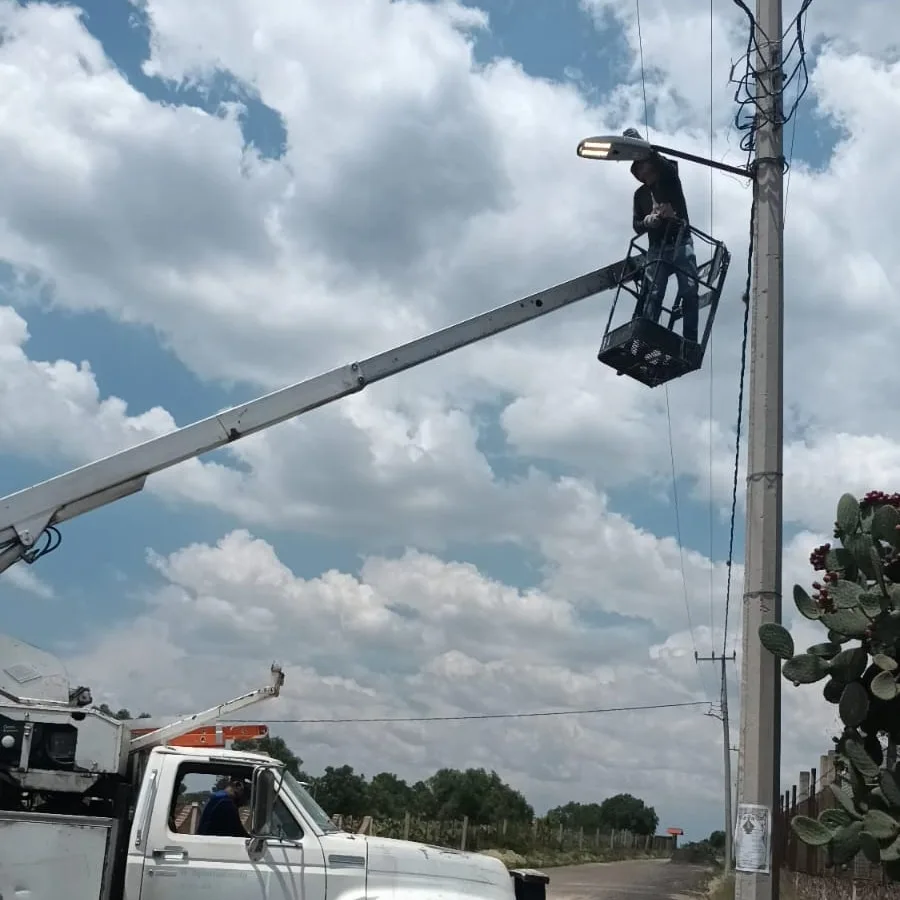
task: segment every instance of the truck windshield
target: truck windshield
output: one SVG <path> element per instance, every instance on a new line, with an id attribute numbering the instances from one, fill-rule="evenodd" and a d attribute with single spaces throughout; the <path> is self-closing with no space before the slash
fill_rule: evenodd
<path id="1" fill-rule="evenodd" d="M 283 779 L 281 788 L 291 795 L 321 830 L 326 833 L 334 833 L 341 831 L 332 821 L 322 808 L 297 779 L 284 769 L 282 769 Z"/>

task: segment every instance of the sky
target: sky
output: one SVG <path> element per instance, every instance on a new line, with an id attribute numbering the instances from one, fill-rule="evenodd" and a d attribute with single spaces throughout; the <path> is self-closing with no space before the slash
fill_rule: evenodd
<path id="1" fill-rule="evenodd" d="M 56 552 L 2 574 L 6 632 L 60 655 L 74 682 L 90 685 L 97 701 L 163 716 L 207 707 L 265 682 L 273 658 L 287 671 L 283 697 L 255 710 L 316 771 L 331 763 L 418 779 L 443 766 L 486 766 L 523 791 L 537 809 L 629 791 L 657 808 L 661 822 L 699 838 L 722 825 L 721 727 L 702 702 L 718 699 L 717 669 L 693 655 L 738 651 L 729 671 L 733 746 L 738 740 L 744 465 L 740 469 L 732 590 L 726 629 L 726 580 L 750 193 L 740 178 L 681 164 L 693 223 L 726 243 L 733 256 L 703 370 L 652 391 L 596 361 L 613 294 L 601 295 L 150 478 L 143 493 L 66 523 Z M 577 159 L 580 138 L 648 125 L 654 142 L 742 164 L 730 66 L 742 56 L 748 25 L 732 3 L 643 0 L 639 42 L 635 4 L 621 0 L 446 2 L 340 0 L 341 13 L 314 0 L 87 0 L 81 5 L 0 1 L 0 493 L 4 495 L 232 406 L 621 259 L 628 247 L 633 180 L 626 167 Z M 794 619 L 790 586 L 811 581 L 808 552 L 828 534 L 840 492 L 895 488 L 900 472 L 900 410 L 890 402 L 900 309 L 889 197 L 900 188 L 900 163 L 886 149 L 897 136 L 900 70 L 892 41 L 900 15 L 871 0 L 851 9 L 836 0 L 814 0 L 805 23 L 810 86 L 785 134 L 792 161 L 786 199 L 785 614 L 798 644 L 818 642 L 818 630 Z M 817 689 L 784 687 L 783 785 L 829 750 L 835 718 Z M 281 720 L 521 713 L 699 702 L 695 707 L 452 723 L 300 724 Z"/>

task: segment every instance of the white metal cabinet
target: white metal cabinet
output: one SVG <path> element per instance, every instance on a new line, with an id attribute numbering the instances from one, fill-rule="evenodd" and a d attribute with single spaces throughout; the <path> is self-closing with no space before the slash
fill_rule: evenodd
<path id="1" fill-rule="evenodd" d="M 112 819 L 78 816 L 49 815 L 38 813 L 0 811 L 0 898 L 26 897 L 30 900 L 58 900 L 63 896 L 68 900 L 98 900 L 102 894 L 108 843 L 113 824 Z"/>

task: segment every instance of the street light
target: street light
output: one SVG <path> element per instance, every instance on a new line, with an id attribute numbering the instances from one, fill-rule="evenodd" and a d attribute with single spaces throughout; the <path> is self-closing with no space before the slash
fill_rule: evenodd
<path id="1" fill-rule="evenodd" d="M 622 135 L 606 135 L 586 138 L 579 142 L 576 152 L 579 157 L 587 159 L 618 161 L 640 161 L 648 158 L 654 153 L 661 153 L 753 180 L 755 176 L 750 168 L 735 166 L 685 152 L 653 144 L 643 139 Z"/>
<path id="2" fill-rule="evenodd" d="M 577 150 L 578 156 L 588 159 L 597 159 L 623 161 L 635 161 L 648 158 L 655 148 L 650 143 L 642 139 L 625 136 L 597 136 L 583 139 L 578 145 Z"/>

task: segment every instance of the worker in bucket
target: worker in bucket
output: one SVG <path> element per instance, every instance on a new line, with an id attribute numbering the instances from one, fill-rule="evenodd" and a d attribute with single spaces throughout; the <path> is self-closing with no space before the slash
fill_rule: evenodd
<path id="1" fill-rule="evenodd" d="M 644 316 L 656 323 L 659 319 L 670 275 L 675 274 L 682 307 L 683 338 L 688 341 L 698 342 L 698 304 L 699 292 L 697 263 L 689 223 L 689 216 L 676 162 L 665 158 L 654 150 L 649 156 L 632 164 L 631 172 L 640 183 L 633 196 L 633 228 L 638 235 L 646 234 L 649 242 L 648 261 L 644 271 L 641 298 L 634 317 Z M 642 139 L 637 129 L 629 128 L 623 134 L 627 137 Z"/>
<path id="2" fill-rule="evenodd" d="M 238 810 L 248 802 L 250 794 L 250 784 L 240 775 L 229 777 L 223 787 L 212 793 L 201 814 L 197 829 L 198 835 L 225 836 L 246 838 L 250 836 L 244 827 Z"/>

